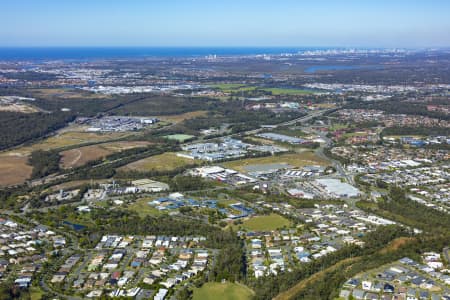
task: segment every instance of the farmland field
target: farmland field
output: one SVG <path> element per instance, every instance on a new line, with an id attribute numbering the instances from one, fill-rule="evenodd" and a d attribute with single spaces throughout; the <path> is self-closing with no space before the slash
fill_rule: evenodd
<path id="1" fill-rule="evenodd" d="M 71 89 L 57 88 L 45 88 L 43 89 L 29 89 L 33 96 L 48 98 L 48 97 L 53 98 L 77 99 L 81 99 L 86 98 L 87 95 L 89 99 L 107 99 L 112 97 L 105 94 L 97 93 L 99 94 L 89 92 L 87 91 Z"/>
<path id="2" fill-rule="evenodd" d="M 0 186 L 7 186 L 21 184 L 23 183 L 31 176 L 32 168 L 31 166 L 27 164 L 29 158 L 25 156 L 15 155 L 0 154 Z"/>
<path id="3" fill-rule="evenodd" d="M 240 160 L 231 161 L 223 163 L 225 167 L 237 170 L 241 172 L 245 172 L 245 166 L 252 165 L 259 165 L 279 163 L 285 163 L 290 165 L 294 167 L 301 167 L 309 165 L 320 165 L 322 166 L 330 164 L 327 161 L 317 156 L 311 151 L 307 151 L 299 153 L 291 153 L 271 156 L 265 157 L 244 159 Z"/>
<path id="4" fill-rule="evenodd" d="M 224 283 L 210 282 L 205 284 L 200 288 L 195 288 L 193 298 L 195 300 L 207 300 L 211 299 L 218 300 L 246 300 L 251 299 L 254 292 L 245 286 L 234 283 Z"/>
<path id="5" fill-rule="evenodd" d="M 107 156 L 113 153 L 118 152 L 129 149 L 148 146 L 150 144 L 147 142 L 114 142 L 95 145 L 88 146 L 67 150 L 60 153 L 62 157 L 61 160 L 61 166 L 64 168 L 71 168 L 81 166 L 90 161 L 102 158 Z"/>
<path id="6" fill-rule="evenodd" d="M 275 230 L 281 228 L 285 226 L 287 227 L 291 225 L 291 222 L 287 219 L 279 215 L 275 214 L 271 214 L 266 216 L 259 216 L 253 217 L 243 222 L 242 226 L 248 230 L 257 231 L 268 231 Z"/>
<path id="7" fill-rule="evenodd" d="M 168 171 L 176 169 L 182 167 L 192 165 L 194 164 L 194 160 L 188 159 L 189 158 L 178 157 L 175 153 L 170 152 L 157 155 L 153 156 L 134 162 L 133 162 L 118 169 L 120 170 L 129 171 L 133 170 L 145 172 L 146 171 Z"/>

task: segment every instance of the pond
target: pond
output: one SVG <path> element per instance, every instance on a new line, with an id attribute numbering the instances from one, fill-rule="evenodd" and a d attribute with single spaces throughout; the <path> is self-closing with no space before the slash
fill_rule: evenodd
<path id="1" fill-rule="evenodd" d="M 79 231 L 84 229 L 85 227 L 86 229 L 86 226 L 79 224 L 74 223 L 67 221 L 63 221 L 63 225 L 67 225 L 72 227 L 75 231 Z"/>

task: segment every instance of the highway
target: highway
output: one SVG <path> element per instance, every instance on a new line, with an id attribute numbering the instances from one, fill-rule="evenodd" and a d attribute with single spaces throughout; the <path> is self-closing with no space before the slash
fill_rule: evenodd
<path id="1" fill-rule="evenodd" d="M 335 109 L 329 109 L 327 110 L 314 111 L 307 115 L 288 121 L 273 125 L 273 127 L 294 125 L 294 124 L 308 121 L 313 118 L 318 117 L 330 111 Z M 69 172 L 64 174 L 52 174 L 46 177 L 33 180 L 28 182 L 31 187 L 34 187 L 60 179 L 64 179 L 73 174 L 73 172 Z M 257 134 L 263 131 L 267 131 L 267 128 L 258 128 L 255 129 L 239 133 L 237 135 L 241 136 L 252 135 Z M 124 158 L 118 158 L 118 159 L 111 161 L 101 163 L 97 165 L 92 166 L 92 168 L 96 168 L 119 161 Z M 236 134 L 231 134 L 222 137 L 230 137 Z M 211 140 L 216 138 L 212 138 L 210 139 L 203 139 L 203 141 Z M 163 129 L 167 129 L 166 125 Z"/>
<path id="2" fill-rule="evenodd" d="M 293 125 L 297 123 L 300 123 L 308 121 L 316 117 L 318 117 L 329 111 L 334 110 L 332 109 L 327 109 L 329 110 L 325 110 L 315 111 L 310 114 L 288 121 L 273 125 L 271 125 L 275 128 L 281 126 L 288 126 Z M 248 135 L 252 135 L 268 130 L 265 128 L 259 128 L 257 129 L 251 130 L 240 133 L 238 134 L 241 136 Z"/>

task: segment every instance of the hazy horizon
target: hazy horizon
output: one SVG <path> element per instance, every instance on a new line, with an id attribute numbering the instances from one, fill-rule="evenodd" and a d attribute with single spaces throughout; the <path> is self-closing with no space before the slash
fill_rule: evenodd
<path id="1" fill-rule="evenodd" d="M 17 0 L 2 4 L 0 15 L 0 47 L 283 47 L 392 48 L 446 48 L 450 46 L 450 19 L 447 15 L 450 11 L 450 2 L 441 0 L 423 1 L 416 0 L 380 1 L 363 1 L 349 0 L 337 1 L 325 0 L 313 2 L 286 0 L 277 2 L 262 0 L 215 2 L 203 0 L 181 1 L 177 0 L 161 1 L 151 1 L 137 0 L 133 1 L 105 0 L 90 1 L 86 0 L 70 1 L 42 0 L 43 1 Z"/>

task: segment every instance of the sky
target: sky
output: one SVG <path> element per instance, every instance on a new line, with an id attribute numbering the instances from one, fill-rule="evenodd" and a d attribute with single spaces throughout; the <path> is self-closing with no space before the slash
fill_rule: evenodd
<path id="1" fill-rule="evenodd" d="M 0 0 L 0 47 L 31 46 L 137 46 L 145 47 L 174 46 L 202 47 L 215 46 L 280 47 L 320 46 L 359 47 L 450 47 L 450 0 L 249 0 Z"/>

